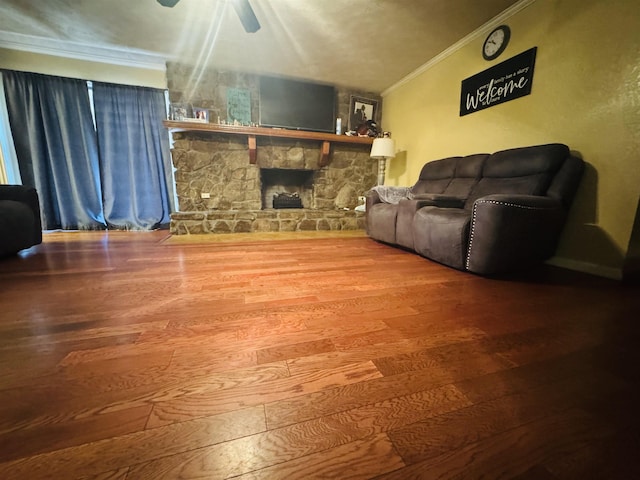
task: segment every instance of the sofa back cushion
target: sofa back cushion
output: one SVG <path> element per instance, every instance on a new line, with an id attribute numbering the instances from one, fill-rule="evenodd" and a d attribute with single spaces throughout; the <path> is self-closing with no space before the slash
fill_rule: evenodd
<path id="1" fill-rule="evenodd" d="M 481 177 L 484 164 L 490 154 L 477 154 L 458 158 L 453 178 L 445 189 L 444 194 L 450 196 L 462 198 L 466 199 L 469 195 L 472 189 L 478 182 Z"/>
<path id="2" fill-rule="evenodd" d="M 564 163 L 554 178 L 547 191 L 547 196 L 560 200 L 567 209 L 570 206 L 577 190 L 585 168 L 585 163 L 581 158 L 571 155 Z"/>
<path id="3" fill-rule="evenodd" d="M 417 194 L 434 193 L 439 194 L 443 193 L 453 177 L 455 172 L 457 161 L 460 157 L 452 157 L 429 162 L 424 165 L 420 173 L 418 181 L 412 188 L 412 193 Z"/>
<path id="4" fill-rule="evenodd" d="M 560 144 L 543 145 L 506 150 L 494 153 L 485 161 L 481 179 L 472 190 L 464 206 L 470 210 L 477 199 L 491 194 L 506 194 L 545 195 L 555 175 L 570 155 L 568 146 Z"/>

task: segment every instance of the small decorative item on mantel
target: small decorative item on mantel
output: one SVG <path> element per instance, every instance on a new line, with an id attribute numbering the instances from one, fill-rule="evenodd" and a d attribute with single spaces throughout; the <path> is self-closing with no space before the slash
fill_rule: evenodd
<path id="1" fill-rule="evenodd" d="M 357 136 L 362 137 L 370 137 L 374 138 L 378 137 L 378 129 L 377 124 L 374 120 L 369 120 L 364 123 L 358 126 L 357 131 L 356 129 Z"/>

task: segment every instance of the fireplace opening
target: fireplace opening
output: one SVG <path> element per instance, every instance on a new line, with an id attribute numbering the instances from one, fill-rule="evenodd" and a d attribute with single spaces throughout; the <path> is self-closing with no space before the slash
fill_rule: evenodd
<path id="1" fill-rule="evenodd" d="M 315 171 L 311 170 L 293 169 L 263 168 L 261 171 L 261 185 L 262 209 L 281 208 L 312 208 L 313 200 L 313 187 Z"/>

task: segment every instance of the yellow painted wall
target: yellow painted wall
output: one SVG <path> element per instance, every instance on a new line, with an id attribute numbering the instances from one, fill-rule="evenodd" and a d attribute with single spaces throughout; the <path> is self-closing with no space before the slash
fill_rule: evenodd
<path id="1" fill-rule="evenodd" d="M 100 62 L 75 59 L 8 49 L 0 49 L 0 68 L 11 70 L 23 71 L 81 79 L 138 86 L 145 86 L 163 89 L 167 88 L 166 71 L 128 66 L 108 64 Z"/>
<path id="2" fill-rule="evenodd" d="M 615 277 L 621 270 L 628 250 L 640 193 L 640 3 L 636 0 L 537 0 L 505 21 L 512 30 L 510 45 L 496 61 L 485 62 L 480 53 L 484 35 L 480 36 L 410 80 L 384 93 L 382 126 L 391 132 L 400 153 L 387 167 L 387 185 L 410 185 L 414 183 L 423 164 L 427 161 L 454 155 L 496 151 L 506 148 L 553 142 L 565 143 L 580 154 L 588 165 L 555 259 L 558 264 Z M 534 46 L 538 49 L 531 95 L 462 117 L 459 113 L 461 81 Z"/>

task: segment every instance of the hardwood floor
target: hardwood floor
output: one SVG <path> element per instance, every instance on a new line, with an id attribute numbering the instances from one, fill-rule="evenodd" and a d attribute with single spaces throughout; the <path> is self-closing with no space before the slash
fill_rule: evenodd
<path id="1" fill-rule="evenodd" d="M 167 232 L 47 233 L 44 245 L 0 262 L 0 479 L 16 479 L 289 479 L 640 479 L 639 352 L 640 288 L 545 266 L 526 275 L 492 279 L 462 273 L 368 239 L 354 237 L 212 243 L 166 242 Z"/>

